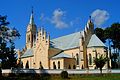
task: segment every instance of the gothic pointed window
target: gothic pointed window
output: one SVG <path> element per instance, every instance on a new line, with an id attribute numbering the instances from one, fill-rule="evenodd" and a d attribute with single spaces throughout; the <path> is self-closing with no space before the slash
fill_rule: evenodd
<path id="1" fill-rule="evenodd" d="M 71 66 L 69 65 L 68 69 L 71 69 Z"/>
<path id="2" fill-rule="evenodd" d="M 30 42 L 30 35 L 27 35 L 27 42 Z"/>
<path id="3" fill-rule="evenodd" d="M 32 35 L 31 41 L 32 43 L 34 39 L 33 38 L 33 33 Z"/>
<path id="4" fill-rule="evenodd" d="M 76 57 L 77 65 L 79 65 L 79 56 L 77 52 Z"/>
<path id="5" fill-rule="evenodd" d="M 43 67 L 41 62 L 40 60 L 40 65 L 39 69 L 43 69 Z"/>
<path id="6" fill-rule="evenodd" d="M 53 69 L 56 69 L 56 66 L 54 61 L 53 64 Z"/>
<path id="7" fill-rule="evenodd" d="M 81 68 L 82 69 L 84 69 L 83 64 Z"/>
<path id="8" fill-rule="evenodd" d="M 58 69 L 60 69 L 60 61 L 58 61 Z"/>
<path id="9" fill-rule="evenodd" d="M 29 68 L 29 61 L 27 61 L 26 64 L 26 68 Z"/>
<path id="10" fill-rule="evenodd" d="M 92 65 L 92 56 L 93 55 L 89 54 L 89 65 Z"/>
<path id="11" fill-rule="evenodd" d="M 73 65 L 73 69 L 76 69 L 76 67 L 77 66 Z"/>

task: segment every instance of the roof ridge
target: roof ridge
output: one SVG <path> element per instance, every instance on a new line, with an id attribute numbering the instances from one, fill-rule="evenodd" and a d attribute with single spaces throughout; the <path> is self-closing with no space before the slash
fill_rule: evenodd
<path id="1" fill-rule="evenodd" d="M 57 39 L 61 38 L 72 35 L 76 33 L 80 32 L 82 31 L 77 31 L 79 32 L 75 32 L 65 35 L 52 39 L 51 41 Z"/>

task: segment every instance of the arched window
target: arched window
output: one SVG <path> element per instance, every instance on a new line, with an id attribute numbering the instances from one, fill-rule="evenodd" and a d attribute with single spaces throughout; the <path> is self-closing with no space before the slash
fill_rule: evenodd
<path id="1" fill-rule="evenodd" d="M 83 64 L 81 68 L 82 69 L 84 69 Z"/>
<path id="2" fill-rule="evenodd" d="M 60 69 L 60 61 L 58 61 L 58 69 Z"/>
<path id="3" fill-rule="evenodd" d="M 76 69 L 76 67 L 77 66 L 73 65 L 73 69 Z"/>
<path id="4" fill-rule="evenodd" d="M 54 61 L 53 64 L 53 69 L 56 69 L 56 66 Z"/>
<path id="5" fill-rule="evenodd" d="M 29 68 L 29 61 L 27 61 L 26 64 L 26 68 Z"/>
<path id="6" fill-rule="evenodd" d="M 43 69 L 43 67 L 41 62 L 40 60 L 40 65 L 39 69 Z"/>
<path id="7" fill-rule="evenodd" d="M 92 56 L 93 55 L 89 54 L 89 65 L 92 65 Z"/>
<path id="8" fill-rule="evenodd" d="M 34 38 L 32 33 L 31 38 L 31 42 L 33 42 Z"/>
<path id="9" fill-rule="evenodd" d="M 77 52 L 76 57 L 77 65 L 79 65 L 79 56 Z"/>
<path id="10" fill-rule="evenodd" d="M 30 35 L 27 35 L 27 42 L 30 42 Z"/>
<path id="11" fill-rule="evenodd" d="M 68 69 L 71 69 L 71 66 L 69 65 Z"/>

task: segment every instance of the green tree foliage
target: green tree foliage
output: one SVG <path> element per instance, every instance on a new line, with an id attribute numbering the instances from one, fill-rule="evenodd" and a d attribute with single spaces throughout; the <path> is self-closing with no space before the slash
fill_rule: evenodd
<path id="1" fill-rule="evenodd" d="M 113 48 L 120 49 L 120 24 L 118 23 L 113 23 L 111 26 L 104 29 L 100 28 L 97 28 L 95 29 L 95 33 L 104 43 L 106 39 L 110 39 L 113 45 L 112 46 Z M 118 50 L 117 49 L 117 51 L 118 51 Z"/>
<path id="2" fill-rule="evenodd" d="M 17 37 L 20 37 L 20 34 L 19 33 L 15 28 L 11 29 L 8 27 L 9 23 L 9 21 L 8 23 L 6 19 L 8 18 L 5 16 L 1 16 L 0 14 L 0 56 L 1 64 L 2 68 L 9 68 L 17 66 L 16 65 L 16 59 L 15 54 L 16 56 L 14 41 Z"/>
<path id="3" fill-rule="evenodd" d="M 96 28 L 95 31 L 95 33 L 104 43 L 107 39 L 109 46 L 109 54 L 112 61 L 112 68 L 117 68 L 116 64 L 117 66 L 117 60 L 116 60 L 119 54 L 120 50 L 120 23 L 113 23 L 111 26 L 104 29 L 100 28 Z M 114 49 L 114 53 L 112 55 L 111 52 L 111 48 Z"/>
<path id="4" fill-rule="evenodd" d="M 115 49 L 120 49 L 120 24 L 118 23 L 114 23 L 110 26 L 112 27 L 107 27 L 105 30 L 105 37 L 108 39 L 110 39 L 113 45 L 111 46 Z"/>
<path id="5" fill-rule="evenodd" d="M 104 30 L 101 28 L 96 28 L 95 30 L 95 34 L 100 38 L 98 39 L 102 39 L 100 40 L 105 43 L 106 41 L 105 42 L 106 38 L 104 34 Z"/>
<path id="6" fill-rule="evenodd" d="M 112 61 L 111 59 L 112 68 L 118 68 L 117 60 L 118 56 L 116 53 L 113 53 L 111 57 Z"/>
<path id="7" fill-rule="evenodd" d="M 117 49 L 120 49 L 120 24 L 119 23 L 115 23 L 113 24 L 112 24 L 110 28 L 111 28 L 110 32 L 111 36 L 110 38 L 112 39 L 113 47 L 114 49 L 115 47 L 117 52 Z"/>
<path id="8" fill-rule="evenodd" d="M 95 64 L 97 68 L 100 68 L 100 72 L 102 75 L 102 69 L 108 60 L 108 58 L 103 56 L 104 55 L 100 55 L 100 56 L 95 58 L 94 61 Z"/>

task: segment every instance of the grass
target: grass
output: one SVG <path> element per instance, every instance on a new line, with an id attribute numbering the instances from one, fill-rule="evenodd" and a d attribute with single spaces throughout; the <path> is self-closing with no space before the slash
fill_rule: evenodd
<path id="1" fill-rule="evenodd" d="M 91 74 L 92 75 L 71 75 L 70 74 L 69 79 L 65 79 L 67 80 L 120 80 L 120 74 L 110 74 L 98 75 L 99 74 L 95 75 Z M 61 79 L 60 76 L 55 76 L 51 78 L 53 79 L 51 80 L 65 80 L 63 79 Z"/>
<path id="2" fill-rule="evenodd" d="M 61 75 L 22 75 L 16 76 L 14 75 L 15 76 L 4 77 L 0 77 L 0 80 L 120 80 L 120 74 L 105 74 L 101 75 L 97 74 L 87 74 L 89 75 L 86 74 L 84 75 L 69 75 L 69 78 L 67 79 L 63 79 L 59 76 Z"/>

